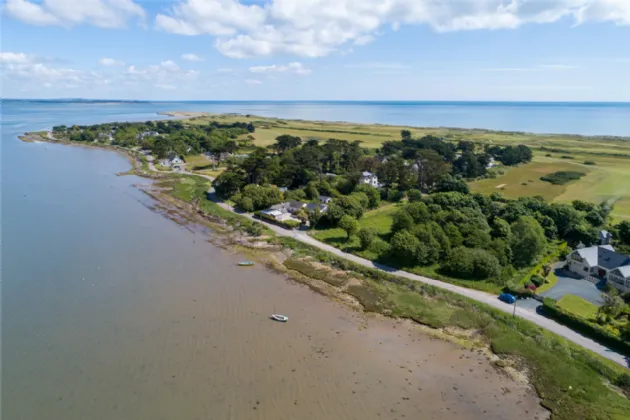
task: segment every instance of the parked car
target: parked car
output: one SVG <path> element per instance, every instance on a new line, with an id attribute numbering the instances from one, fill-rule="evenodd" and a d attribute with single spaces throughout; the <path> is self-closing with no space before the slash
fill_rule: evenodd
<path id="1" fill-rule="evenodd" d="M 516 299 L 516 297 L 511 294 L 507 293 L 501 293 L 499 296 L 499 300 L 500 300 L 506 303 L 511 304 L 515 303 Z"/>

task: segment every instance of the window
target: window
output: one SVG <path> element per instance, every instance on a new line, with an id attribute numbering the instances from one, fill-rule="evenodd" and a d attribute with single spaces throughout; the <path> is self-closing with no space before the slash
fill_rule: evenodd
<path id="1" fill-rule="evenodd" d="M 583 270 L 587 272 L 589 271 L 589 268 L 588 267 L 584 267 Z"/>

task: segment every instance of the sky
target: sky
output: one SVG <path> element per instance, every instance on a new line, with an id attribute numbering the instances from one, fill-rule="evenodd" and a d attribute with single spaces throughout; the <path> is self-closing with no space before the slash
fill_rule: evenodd
<path id="1" fill-rule="evenodd" d="M 2 32 L 0 60 L 2 98 L 74 98 L 170 100 L 365 100 L 630 101 L 630 0 L 176 0 L 172 1 L 128 0 L 0 0 Z"/>

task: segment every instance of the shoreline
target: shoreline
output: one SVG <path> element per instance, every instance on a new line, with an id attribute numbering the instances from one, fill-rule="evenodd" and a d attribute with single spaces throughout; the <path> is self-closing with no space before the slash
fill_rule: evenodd
<path id="1" fill-rule="evenodd" d="M 220 118 L 233 117 L 241 117 L 300 122 L 307 122 L 321 124 L 334 124 L 358 126 L 371 127 L 370 126 L 420 130 L 446 130 L 484 134 L 488 133 L 509 135 L 521 135 L 547 137 L 567 137 L 588 140 L 605 140 L 626 141 L 630 142 L 630 135 L 619 136 L 611 135 L 588 135 L 572 133 L 558 133 L 534 132 L 511 130 L 501 130 L 481 128 L 472 128 L 441 126 L 429 126 L 401 125 L 381 123 L 366 123 L 341 120 L 312 120 L 274 117 L 267 117 L 253 114 L 231 113 L 195 112 L 187 111 L 161 111 L 156 114 L 181 119 L 190 119 L 206 117 L 216 117 Z"/>
<path id="2" fill-rule="evenodd" d="M 397 319 L 406 319 L 442 335 L 441 339 L 454 340 L 464 340 L 457 344 L 462 345 L 468 339 L 459 329 L 442 329 L 436 324 L 429 320 L 399 313 L 390 309 L 374 305 L 373 299 L 383 299 L 382 294 L 379 298 L 374 297 L 372 288 L 379 284 L 385 284 L 387 291 L 397 290 L 396 293 L 408 289 L 412 295 L 418 293 L 422 296 L 441 296 L 457 305 L 463 305 L 461 310 L 476 312 L 480 308 L 489 313 L 497 313 L 497 309 L 485 308 L 483 303 L 472 302 L 467 298 L 455 295 L 447 291 L 438 291 L 433 286 L 421 285 L 400 277 L 376 273 L 374 269 L 361 269 L 354 263 L 348 262 L 344 265 L 340 263 L 339 258 L 328 255 L 328 268 L 337 269 L 340 264 L 344 272 L 349 275 L 354 275 L 358 273 L 364 278 L 364 287 L 358 286 L 350 289 L 353 293 L 349 294 L 341 291 L 359 303 L 365 312 L 376 312 Z M 245 251 L 259 257 L 263 260 L 272 258 L 263 264 L 270 269 L 277 269 L 300 283 L 295 277 L 299 277 L 310 289 L 330 297 L 336 297 L 347 303 L 348 298 L 339 295 L 339 290 L 332 294 L 322 293 L 331 290 L 328 286 L 323 285 L 320 280 L 307 275 L 313 267 L 320 269 L 318 265 L 306 264 L 312 268 L 304 267 L 302 271 L 292 269 L 282 262 L 275 262 L 277 250 L 262 249 L 262 247 L 251 246 L 251 239 L 258 241 L 255 237 L 247 236 L 235 229 L 228 223 L 222 222 L 220 217 L 211 214 L 212 218 L 208 218 L 208 214 L 200 209 L 195 202 L 188 203 L 169 194 L 165 189 L 161 190 L 157 187 L 149 195 L 164 206 L 167 210 L 162 214 L 177 222 L 176 212 L 169 214 L 168 208 L 174 204 L 179 206 L 179 214 L 185 216 L 181 220 L 181 224 L 194 223 L 200 220 L 217 234 L 227 233 L 226 237 L 219 240 L 219 245 L 238 251 Z M 21 136 L 21 140 L 26 141 L 23 137 L 29 140 L 76 145 L 87 147 L 94 147 L 123 153 L 130 161 L 132 168 L 124 174 L 132 174 L 152 179 L 175 180 L 192 175 L 190 174 L 159 174 L 143 168 L 143 163 L 140 154 L 135 155 L 130 151 L 124 149 L 101 144 L 87 145 L 47 138 L 37 134 L 35 138 L 32 133 L 28 136 Z M 310 246 L 305 244 L 291 244 L 290 238 L 271 237 L 272 241 L 262 241 L 268 244 L 280 245 L 282 250 L 287 250 L 291 253 L 288 258 L 294 255 L 304 255 L 321 260 L 321 252 L 327 255 L 326 251 L 309 250 Z M 532 387 L 537 389 L 538 396 L 543 397 L 543 406 L 554 412 L 554 404 L 544 403 L 549 396 L 540 388 L 540 384 L 532 383 Z M 492 345 L 485 342 L 485 346 L 502 361 L 502 354 L 509 361 L 509 354 L 504 354 Z M 591 357 L 588 351 L 580 348 L 580 358 Z M 499 365 L 518 366 L 519 362 L 499 362 Z M 537 381 L 537 375 L 534 369 L 532 380 Z M 236 219 L 245 218 L 240 215 L 232 214 Z M 215 230 L 217 226 L 222 227 L 225 231 Z M 472 332 L 477 329 L 468 327 Z M 313 257 L 313 251 L 318 253 Z M 372 280 L 369 276 L 375 276 Z"/>

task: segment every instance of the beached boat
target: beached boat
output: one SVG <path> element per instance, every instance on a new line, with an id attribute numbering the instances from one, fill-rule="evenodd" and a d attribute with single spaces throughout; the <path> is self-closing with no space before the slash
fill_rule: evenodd
<path id="1" fill-rule="evenodd" d="M 286 322 L 288 321 L 288 317 L 284 315 L 276 314 L 272 314 L 270 318 L 276 321 L 281 322 Z"/>
<path id="2" fill-rule="evenodd" d="M 254 262 L 250 261 L 243 261 L 238 263 L 239 266 L 253 266 L 254 264 Z"/>

